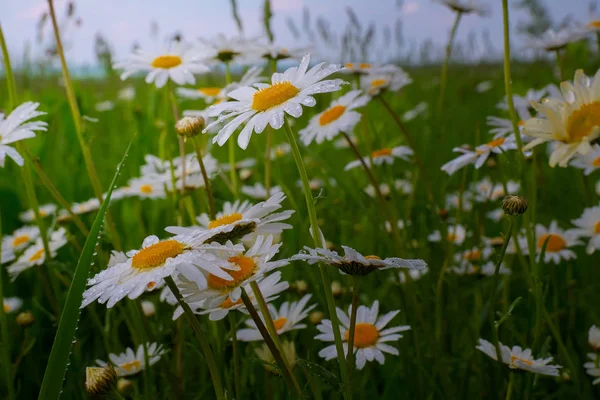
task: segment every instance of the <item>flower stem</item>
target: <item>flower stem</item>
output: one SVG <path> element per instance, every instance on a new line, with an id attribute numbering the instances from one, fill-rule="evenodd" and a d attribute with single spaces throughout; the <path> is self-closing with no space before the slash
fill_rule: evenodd
<path id="1" fill-rule="evenodd" d="M 4 62 L 5 67 L 6 79 L 8 92 L 9 106 L 10 111 L 15 107 L 16 103 L 16 86 L 14 77 L 10 62 L 10 58 L 1 25 L 0 26 L 0 45 Z"/>
<path id="2" fill-rule="evenodd" d="M 446 47 L 444 61 L 442 65 L 441 75 L 440 82 L 440 93 L 438 101 L 438 111 L 440 115 L 442 113 L 443 109 L 444 100 L 448 73 L 449 62 L 451 55 L 453 44 L 456 34 L 460 20 L 462 16 L 462 12 L 457 10 L 456 15 L 449 37 Z"/>
<path id="3" fill-rule="evenodd" d="M 192 327 L 199 342 L 210 372 L 216 396 L 218 400 L 225 400 L 225 396 L 223 390 L 221 380 L 217 366 L 207 338 L 200 325 L 199 322 L 189 306 L 184 300 L 171 275 L 164 278 L 167 285 L 176 298 L 179 304 L 182 308 Z"/>
<path id="4" fill-rule="evenodd" d="M 505 400 L 511 400 L 512 398 L 513 389 L 515 377 L 515 373 L 511 372 L 509 374 L 509 381 L 506 394 Z"/>
<path id="5" fill-rule="evenodd" d="M 212 190 L 212 185 L 209 178 L 203 161 L 203 157 L 201 151 L 201 147 L 200 138 L 201 137 L 197 136 L 192 139 L 198 162 L 199 162 L 200 167 L 204 182 L 208 200 L 210 218 L 213 220 L 216 218 L 216 215 Z"/>
<path id="6" fill-rule="evenodd" d="M 333 332 L 338 361 L 342 378 L 344 398 L 348 400 L 352 399 L 352 393 L 349 380 L 348 380 L 346 363 L 336 310 L 335 303 L 331 289 L 331 280 L 327 271 L 322 263 L 319 263 L 319 267 L 326 297 L 328 311 L 332 325 Z M 287 138 L 301 178 L 304 193 L 307 206 L 313 240 L 316 248 L 323 248 L 325 244 L 321 241 L 321 233 L 319 229 L 314 201 L 310 187 L 307 172 L 294 134 L 286 118 L 284 126 Z"/>
<path id="7" fill-rule="evenodd" d="M 245 290 L 244 288 L 242 291 L 242 300 L 246 308 L 250 314 L 273 356 L 280 368 L 283 376 L 289 388 L 295 391 L 298 397 L 301 397 L 301 390 L 297 383 L 293 374 L 287 367 L 286 369 L 281 353 L 267 330 Z"/>
<path id="8" fill-rule="evenodd" d="M 360 280 L 357 276 L 353 275 L 352 278 L 353 283 L 352 300 L 348 344 L 348 350 L 347 354 L 346 359 L 348 370 L 348 375 L 349 379 L 351 379 L 353 368 L 354 370 L 354 343 L 357 312 L 359 296 L 359 292 Z"/>
<path id="9" fill-rule="evenodd" d="M 239 346 L 237 338 L 236 327 L 236 323 L 234 315 L 231 311 L 228 314 L 230 324 L 233 355 L 234 385 L 235 383 L 235 398 L 243 398 L 242 393 L 241 376 L 240 361 Z"/>
<path id="10" fill-rule="evenodd" d="M 6 320 L 6 316 L 3 305 L 4 305 L 3 278 L 3 271 L 0 271 L 0 307 L 0 332 L 0 356 L 2 360 L 1 365 L 2 373 L 5 386 L 6 399 L 10 400 L 14 399 L 14 392 L 12 374 L 12 369 L 10 345 L 10 341 L 8 335 L 8 328 Z M 1 214 L 0 217 L 0 259 L 2 252 L 2 243 L 3 235 L 1 221 Z M 2 38 L 1 27 L 0 30 L 0 40 L 4 41 Z"/>

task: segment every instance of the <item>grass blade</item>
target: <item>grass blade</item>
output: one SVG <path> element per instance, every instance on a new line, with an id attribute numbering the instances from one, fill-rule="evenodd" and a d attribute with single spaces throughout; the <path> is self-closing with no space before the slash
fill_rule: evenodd
<path id="1" fill-rule="evenodd" d="M 91 228 L 78 262 L 62 313 L 44 376 L 38 399 L 49 400 L 58 399 L 61 393 L 63 381 L 65 376 L 73 340 L 78 322 L 83 291 L 84 291 L 102 223 L 114 188 L 121 169 L 135 137 L 134 137 L 129 144 L 121 161 L 118 166 L 106 196 Z"/>

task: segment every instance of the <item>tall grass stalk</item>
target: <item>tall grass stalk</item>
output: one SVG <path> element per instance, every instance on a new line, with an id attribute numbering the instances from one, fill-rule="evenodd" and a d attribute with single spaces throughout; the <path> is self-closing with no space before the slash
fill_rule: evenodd
<path id="1" fill-rule="evenodd" d="M 446 87 L 448 73 L 449 61 L 451 57 L 452 48 L 457 31 L 462 15 L 462 11 L 456 11 L 456 16 L 452 27 L 450 33 L 448 41 L 446 46 L 445 53 L 445 57 L 442 66 L 440 81 L 440 92 L 438 102 L 438 113 L 442 114 L 444 103 Z"/>

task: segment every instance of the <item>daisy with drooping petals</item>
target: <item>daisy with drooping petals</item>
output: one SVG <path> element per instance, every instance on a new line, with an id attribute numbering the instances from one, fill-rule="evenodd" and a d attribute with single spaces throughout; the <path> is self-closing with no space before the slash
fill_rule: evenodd
<path id="1" fill-rule="evenodd" d="M 600 145 L 594 143 L 590 152 L 584 155 L 576 154 L 570 163 L 571 166 L 584 170 L 584 175 L 590 175 L 594 171 L 600 168 Z"/>
<path id="2" fill-rule="evenodd" d="M 268 123 L 276 130 L 280 129 L 284 123 L 284 112 L 295 118 L 302 116 L 302 106 L 313 107 L 316 103 L 313 94 L 333 92 L 341 89 L 341 85 L 347 83 L 340 79 L 322 80 L 328 76 L 343 69 L 339 65 L 321 63 L 308 70 L 311 55 L 305 55 L 299 66 L 290 68 L 283 73 L 273 73 L 270 84 L 255 84 L 254 87 L 246 86 L 232 91 L 228 95 L 235 100 L 226 102 L 211 106 L 210 116 L 218 116 L 218 120 L 206 126 L 204 133 L 213 126 L 226 120 L 230 120 L 219 132 L 212 141 L 222 146 L 239 126 L 245 125 L 238 137 L 237 142 L 242 149 L 246 149 L 253 132 L 262 133 Z"/>
<path id="3" fill-rule="evenodd" d="M 172 41 L 166 48 L 159 52 L 151 53 L 147 53 L 139 49 L 137 50 L 127 58 L 114 64 L 115 69 L 124 69 L 120 79 L 125 80 L 130 76 L 138 72 L 148 72 L 145 81 L 149 84 L 154 82 L 157 88 L 161 88 L 166 84 L 169 79 L 180 85 L 189 84 L 195 84 L 195 79 L 194 74 L 208 72 L 209 68 L 203 63 L 201 57 L 188 45 L 182 42 L 176 41 Z"/>
<path id="4" fill-rule="evenodd" d="M 374 165 L 393 164 L 396 158 L 401 159 L 410 163 L 410 158 L 414 153 L 411 148 L 404 146 L 398 146 L 393 148 L 384 148 L 373 151 L 370 158 L 366 157 L 363 159 L 367 166 L 371 167 L 371 158 Z M 362 165 L 360 160 L 354 160 L 347 164 L 344 169 L 346 171 L 359 166 Z"/>
<path id="5" fill-rule="evenodd" d="M 17 252 L 23 249 L 35 241 L 39 237 L 40 233 L 38 226 L 25 226 L 15 230 L 11 235 L 5 236 L 2 240 L 2 251 L 6 250 L 8 251 Z"/>
<path id="6" fill-rule="evenodd" d="M 215 220 L 211 220 L 205 212 L 196 219 L 201 226 L 184 228 L 180 227 L 166 227 L 167 232 L 178 234 L 180 233 L 190 235 L 198 233 L 209 233 L 205 243 L 217 242 L 222 244 L 228 241 L 234 241 L 243 240 L 245 236 L 253 233 L 262 234 L 279 234 L 285 229 L 291 229 L 291 225 L 280 222 L 288 219 L 295 211 L 290 210 L 274 213 L 282 207 L 281 203 L 286 197 L 282 191 L 274 194 L 266 201 L 253 205 L 247 201 L 241 202 L 237 199 L 234 203 L 226 202 L 223 207 L 223 211 L 217 213 Z"/>
<path id="7" fill-rule="evenodd" d="M 232 268 L 229 264 L 224 262 L 205 263 L 203 253 L 220 245 L 203 246 L 206 237 L 201 235 L 188 236 L 184 235 L 178 235 L 162 241 L 156 236 L 150 236 L 144 239 L 141 249 L 113 255 L 110 260 L 107 268 L 88 280 L 88 288 L 83 294 L 82 308 L 97 300 L 101 304 L 106 303 L 109 309 L 126 296 L 130 299 L 135 299 L 147 290 L 153 290 L 162 283 L 164 277 L 169 276 L 174 272 L 175 268 L 182 265 L 191 267 L 195 266 L 216 274 L 225 281 L 234 279 L 224 270 Z M 229 250 L 234 251 L 239 248 Z"/>
<path id="8" fill-rule="evenodd" d="M 49 203 L 51 204 L 46 204 L 39 206 L 38 210 L 40 217 L 45 218 L 54 215 L 57 209 L 57 205 Z M 35 220 L 35 215 L 34 211 L 30 209 L 26 211 L 19 214 L 19 219 L 24 222 L 31 222 Z"/>
<path id="9" fill-rule="evenodd" d="M 16 261 L 8 267 L 7 271 L 13 281 L 24 271 L 38 265 L 42 265 L 47 261 L 44 246 L 41 237 L 38 237 L 34 243 L 28 247 Z M 66 232 L 65 228 L 60 228 L 48 234 L 48 246 L 50 253 L 53 259 L 57 254 L 57 251 L 67 243 Z"/>
<path id="10" fill-rule="evenodd" d="M 588 353 L 587 355 L 590 360 L 583 365 L 586 370 L 586 373 L 592 377 L 595 378 L 592 382 L 593 385 L 600 384 L 600 355 L 593 353 Z"/>
<path id="11" fill-rule="evenodd" d="M 251 51 L 254 45 L 254 41 L 238 36 L 228 37 L 221 33 L 211 39 L 199 38 L 196 51 L 203 56 L 204 59 L 216 62 L 231 63 L 229 62 L 245 63 L 253 61 Z"/>
<path id="12" fill-rule="evenodd" d="M 452 242 L 456 245 L 462 245 L 467 235 L 466 229 L 462 225 L 458 224 L 459 225 L 448 225 L 448 232 L 445 238 L 445 241 Z M 436 229 L 432 234 L 428 235 L 428 240 L 432 242 L 439 242 L 442 240 L 440 231 Z"/>
<path id="13" fill-rule="evenodd" d="M 381 93 L 388 91 L 396 92 L 408 84 L 412 83 L 412 80 L 408 74 L 402 69 L 396 66 L 388 66 L 387 68 L 376 70 L 369 74 L 361 76 L 360 81 L 360 88 L 366 93 L 372 96 L 375 96 Z"/>
<path id="14" fill-rule="evenodd" d="M 144 346 L 140 345 L 135 352 L 130 348 L 126 348 L 125 352 L 118 355 L 114 354 L 109 354 L 109 361 L 115 368 L 117 375 L 121 377 L 134 375 L 143 370 L 146 369 L 144 353 Z M 151 367 L 153 365 L 159 361 L 164 352 L 161 347 L 156 343 L 149 343 L 147 346 L 148 360 Z M 102 366 L 109 364 L 101 360 L 96 360 L 97 365 Z"/>
<path id="15" fill-rule="evenodd" d="M 572 222 L 577 228 L 573 229 L 572 231 L 579 236 L 589 238 L 586 250 L 588 254 L 593 254 L 596 250 L 600 250 L 600 205 L 584 209 L 583 213 L 580 218 L 572 221 Z"/>
<path id="16" fill-rule="evenodd" d="M 23 303 L 21 299 L 17 297 L 5 297 L 3 300 L 3 311 L 5 314 L 17 312 L 21 307 Z"/>
<path id="17" fill-rule="evenodd" d="M 445 5 L 454 11 L 460 13 L 464 14 L 468 14 L 473 13 L 482 16 L 488 15 L 489 10 L 485 5 L 481 3 L 477 0 L 435 0 L 438 2 Z"/>
<path id="18" fill-rule="evenodd" d="M 470 164 L 473 164 L 477 170 L 487 161 L 491 154 L 499 154 L 508 150 L 513 150 L 517 149 L 517 145 L 514 136 L 509 136 L 505 138 L 502 137 L 476 147 L 475 151 L 461 147 L 457 147 L 452 150 L 455 152 L 462 153 L 461 155 L 445 164 L 441 168 L 441 170 L 446 172 L 450 176 L 460 169 Z"/>
<path id="19" fill-rule="evenodd" d="M 549 365 L 547 364 L 553 360 L 552 356 L 544 359 L 534 359 L 530 349 L 523 350 L 520 346 L 513 346 L 512 349 L 500 343 L 502 362 L 507 365 L 511 369 L 519 369 L 543 375 L 558 376 L 561 366 L 557 365 Z M 491 358 L 497 361 L 497 353 L 494 344 L 480 338 L 479 341 L 479 345 L 475 347 Z"/>
<path id="20" fill-rule="evenodd" d="M 331 141 L 341 132 L 350 133 L 361 118 L 361 114 L 353 110 L 366 105 L 370 99 L 369 96 L 364 95 L 358 90 L 352 90 L 332 102 L 326 110 L 314 116 L 310 121 L 307 127 L 299 131 L 300 138 L 305 145 L 308 145 L 314 141 L 319 144 L 326 140 Z"/>
<path id="21" fill-rule="evenodd" d="M 288 48 L 279 46 L 272 42 L 257 42 L 259 41 L 253 43 L 253 46 L 250 51 L 257 54 L 256 55 L 260 58 L 272 61 L 278 61 L 286 59 L 299 59 L 309 51 L 311 47 L 297 48 L 290 49 Z"/>
<path id="22" fill-rule="evenodd" d="M 266 189 L 262 183 L 258 182 L 251 186 L 245 185 L 241 187 L 241 192 L 252 198 L 257 199 L 267 199 L 267 193 Z M 270 193 L 273 194 L 277 193 L 282 192 L 282 187 L 275 185 L 270 188 Z"/>
<path id="23" fill-rule="evenodd" d="M 364 256 L 348 246 L 342 246 L 344 252 L 344 256 L 340 256 L 337 252 L 322 248 L 313 249 L 305 246 L 301 252 L 291 257 L 290 260 L 300 260 L 305 261 L 312 265 L 318 262 L 321 262 L 337 268 L 344 273 L 351 275 L 355 275 L 362 276 L 367 275 L 375 271 L 393 268 L 424 269 L 428 266 L 423 260 L 417 259 L 404 259 L 393 257 L 382 259 L 380 257 L 373 255 Z"/>
<path id="24" fill-rule="evenodd" d="M 356 362 L 356 367 L 359 371 L 365 366 L 366 362 L 376 360 L 379 364 L 384 365 L 384 353 L 399 355 L 399 351 L 395 347 L 389 346 L 387 342 L 396 341 L 403 336 L 398 332 L 410 330 L 410 326 L 398 326 L 386 329 L 387 324 L 401 311 L 397 310 L 385 314 L 379 317 L 379 302 L 375 301 L 371 308 L 364 306 L 358 307 L 354 336 L 354 342 L 353 346 Z M 342 309 L 336 309 L 340 324 L 339 328 L 343 341 L 344 355 L 348 350 L 350 320 L 349 316 L 353 310 L 351 305 L 346 315 Z M 331 320 L 325 319 L 316 327 L 321 333 L 314 339 L 331 342 L 335 340 Z M 337 358 L 337 353 L 335 345 L 330 345 L 320 351 L 319 356 L 329 360 Z"/>
<path id="25" fill-rule="evenodd" d="M 271 304 L 268 304 L 269 313 L 273 321 L 277 334 L 280 335 L 286 332 L 306 328 L 306 325 L 299 323 L 308 316 L 309 312 L 315 308 L 316 304 L 306 307 L 312 295 L 308 294 L 296 302 L 285 302 L 281 304 L 279 310 Z M 247 327 L 237 331 L 237 339 L 246 342 L 264 340 L 254 321 L 248 319 L 245 323 Z M 261 314 L 261 320 L 263 318 Z"/>
<path id="26" fill-rule="evenodd" d="M 578 239 L 578 233 L 574 230 L 564 230 L 558 227 L 557 221 L 552 221 L 548 229 L 541 224 L 537 224 L 535 229 L 536 243 L 536 255 L 541 254 L 542 249 L 547 241 L 545 253 L 544 263 L 552 262 L 558 264 L 563 260 L 567 260 L 576 259 L 576 254 L 570 248 L 574 246 L 583 244 Z M 522 250 L 524 254 L 528 254 L 528 246 L 525 245 Z"/>
<path id="27" fill-rule="evenodd" d="M 40 103 L 27 102 L 20 105 L 11 112 L 7 117 L 2 113 L 0 113 L 0 167 L 4 167 L 6 156 L 12 158 L 18 166 L 24 166 L 24 159 L 14 148 L 7 145 L 26 139 L 31 138 L 36 136 L 35 131 L 47 131 L 47 123 L 42 121 L 29 121 L 32 119 L 47 113 L 36 110 Z"/>
<path id="28" fill-rule="evenodd" d="M 531 49 L 537 50 L 554 51 L 560 50 L 564 48 L 569 44 L 583 39 L 585 32 L 568 26 L 556 30 L 548 29 L 542 35 L 532 36 L 528 37 L 525 41 L 525 46 Z"/>
<path id="29" fill-rule="evenodd" d="M 549 98 L 540 103 L 532 102 L 532 106 L 548 119 L 533 118 L 526 121 L 524 126 L 523 133 L 536 138 L 525 146 L 524 151 L 543 143 L 551 141 L 557 145 L 550 157 L 550 167 L 558 166 L 566 167 L 571 158 L 577 153 L 584 155 L 589 154 L 592 150 L 591 142 L 600 137 L 600 73 L 591 80 L 580 70 L 575 72 L 574 83 L 568 82 L 561 82 L 562 99 Z"/>

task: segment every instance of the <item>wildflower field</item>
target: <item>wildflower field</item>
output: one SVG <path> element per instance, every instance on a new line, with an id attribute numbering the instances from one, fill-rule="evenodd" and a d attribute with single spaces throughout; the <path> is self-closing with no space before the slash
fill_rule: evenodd
<path id="1" fill-rule="evenodd" d="M 10 56 L 11 31 L 0 29 L 2 60 L 0 95 L 0 399 L 359 399 L 592 399 L 600 397 L 600 119 L 600 21 L 583 21 L 527 40 L 537 57 L 524 59 L 510 55 L 515 33 L 509 1 L 496 2 L 504 23 L 502 57 L 494 62 L 468 62 L 452 55 L 461 19 L 486 17 L 487 5 L 468 0 L 438 0 L 438 6 L 455 15 L 440 63 L 407 66 L 392 59 L 376 64 L 352 50 L 331 59 L 311 43 L 291 49 L 279 45 L 270 28 L 270 0 L 264 2 L 265 38 L 255 38 L 223 32 L 208 38 L 169 36 L 156 49 L 137 48 L 123 58 L 113 57 L 107 43 L 95 43 L 106 71 L 101 77 L 72 77 L 56 13 L 65 13 L 49 0 L 44 20 L 50 29 L 57 72 L 34 73 Z"/>

